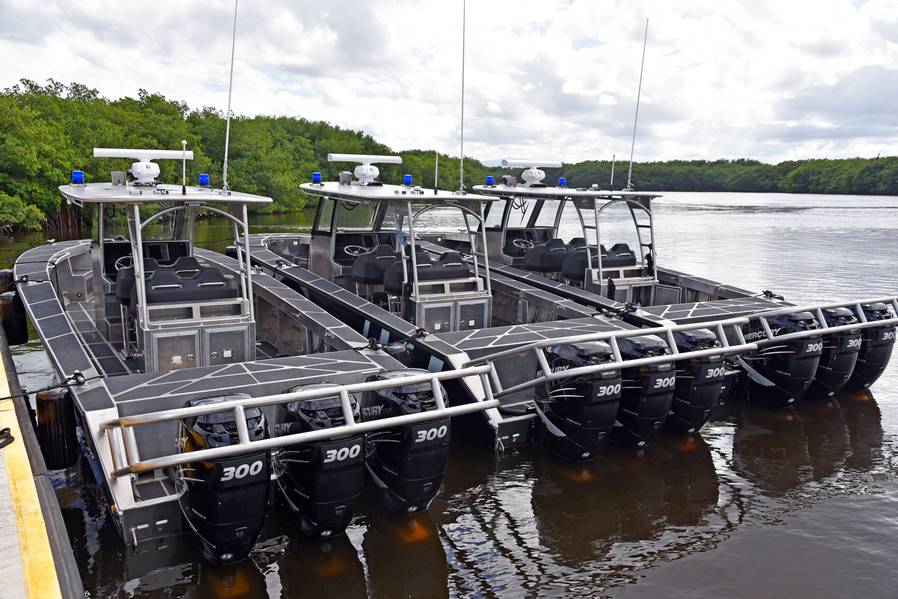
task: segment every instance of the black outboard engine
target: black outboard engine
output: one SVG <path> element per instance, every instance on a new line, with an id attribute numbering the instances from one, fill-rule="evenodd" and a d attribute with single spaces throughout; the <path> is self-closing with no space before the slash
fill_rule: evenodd
<path id="1" fill-rule="evenodd" d="M 851 329 L 844 332 L 824 336 L 822 353 L 815 377 L 807 392 L 808 396 L 823 397 L 832 397 L 842 390 L 849 380 L 855 367 L 862 342 L 861 329 Z M 859 320 L 851 309 L 843 307 L 836 307 L 822 310 L 825 321 L 829 327 L 858 324 Z"/>
<path id="2" fill-rule="evenodd" d="M 555 380 L 536 389 L 536 405 L 540 412 L 538 421 L 545 444 L 552 453 L 565 460 L 580 461 L 591 459 L 594 453 L 605 444 L 616 420 L 620 402 L 622 382 L 619 369 Z M 611 362 L 613 358 L 611 347 L 603 341 L 588 342 L 553 345 L 546 348 L 545 353 L 552 372 Z"/>
<path id="3" fill-rule="evenodd" d="M 384 504 L 388 510 L 412 513 L 425 510 L 436 495 L 442 482 L 448 462 L 451 421 L 449 417 L 438 417 L 431 420 L 370 433 L 367 437 L 367 462 L 368 470 L 376 484 L 385 491 Z M 362 417 L 364 421 L 423 412 L 434 409 L 436 405 L 430 382 L 403 385 L 401 379 L 413 374 L 429 372 L 421 369 L 408 369 L 377 374 L 367 380 L 396 380 L 396 386 L 366 393 L 362 403 Z M 448 406 L 448 398 L 444 392 L 444 398 Z"/>
<path id="4" fill-rule="evenodd" d="M 342 534 L 351 521 L 357 501 L 364 487 L 365 475 L 365 436 L 360 433 L 327 440 L 300 444 L 285 449 L 275 456 L 278 467 L 278 484 L 287 503 L 298 515 L 302 531 L 309 536 L 320 539 Z M 346 424 L 339 395 L 327 398 L 296 401 L 286 404 L 286 423 L 278 427 L 279 435 L 292 434 L 338 427 Z M 327 382 L 289 388 L 287 393 L 333 386 Z M 355 396 L 349 395 L 354 419 L 359 419 L 359 403 Z"/>
<path id="5" fill-rule="evenodd" d="M 822 335 L 818 335 L 767 345 L 757 352 L 757 356 L 748 360 L 747 364 L 767 381 L 762 381 L 749 372 L 750 387 L 749 397 L 753 402 L 772 407 L 786 407 L 791 405 L 805 394 L 815 376 L 823 349 Z M 810 312 L 795 313 L 768 317 L 769 327 L 777 334 L 782 335 L 803 331 L 819 329 L 819 324 Z M 746 341 L 753 341 L 767 339 L 755 322 L 745 337 Z"/>
<path id="6" fill-rule="evenodd" d="M 207 460 L 189 463 L 182 466 L 180 475 L 185 488 L 180 500 L 183 515 L 200 540 L 202 556 L 217 565 L 229 564 L 245 559 L 252 549 L 262 529 L 268 509 L 272 489 L 269 451 L 260 450 L 253 453 L 211 461 Z M 238 442 L 236 421 L 232 410 L 187 418 L 181 421 L 182 435 L 181 453 L 232 445 Z M 246 423 L 250 440 L 259 440 L 267 437 L 265 416 L 257 407 L 245 408 Z M 193 400 L 189 406 L 200 406 L 251 397 L 241 393 Z"/>
<path id="7" fill-rule="evenodd" d="M 660 363 L 647 366 L 627 368 L 623 372 L 622 395 L 616 425 L 611 434 L 610 440 L 616 444 L 634 447 L 643 447 L 661 429 L 669 413 L 673 398 L 676 381 L 676 373 L 672 363 Z M 671 351 L 662 339 L 653 335 L 619 339 L 618 344 L 623 359 L 633 359 L 667 355 Z"/>
<path id="8" fill-rule="evenodd" d="M 664 424 L 665 430 L 683 434 L 689 434 L 697 431 L 709 421 L 714 409 L 719 402 L 727 369 L 722 354 L 678 362 L 676 372 L 676 382 L 671 410 Z M 674 336 L 678 349 L 683 352 L 712 349 L 720 346 L 716 335 L 708 329 L 696 329 L 685 331 L 674 332 Z"/>
<path id="9" fill-rule="evenodd" d="M 855 391 L 868 388 L 882 375 L 890 359 L 896 339 L 896 330 L 895 325 L 887 325 L 879 327 L 871 327 L 862 330 L 862 342 L 856 365 L 845 389 Z M 868 322 L 885 320 L 893 317 L 889 307 L 883 303 L 861 305 L 864 314 Z"/>

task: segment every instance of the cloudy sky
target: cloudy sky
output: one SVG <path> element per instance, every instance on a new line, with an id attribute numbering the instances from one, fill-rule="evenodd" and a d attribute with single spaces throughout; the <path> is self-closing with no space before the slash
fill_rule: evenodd
<path id="1" fill-rule="evenodd" d="M 768 162 L 793 158 L 898 155 L 898 0 L 656 0 L 467 0 L 465 155 L 488 160 L 516 154 L 574 161 L 628 154 L 645 17 L 651 18 L 636 152 L 638 159 L 754 157 Z M 395 149 L 432 148 L 458 155 L 461 57 L 461 0 L 244 0 L 240 2 L 233 107 L 236 113 L 297 115 L 367 132 Z M 0 88 L 23 78 L 83 82 L 111 98 L 136 94 L 139 88 L 160 92 L 194 106 L 226 107 L 233 2 L 229 0 L 87 0 L 69 1 L 0 0 Z"/>

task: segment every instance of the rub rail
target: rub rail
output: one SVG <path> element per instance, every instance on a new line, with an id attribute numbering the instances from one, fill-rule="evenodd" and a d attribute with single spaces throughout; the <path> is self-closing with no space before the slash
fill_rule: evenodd
<path id="1" fill-rule="evenodd" d="M 498 401 L 493 397 L 489 382 L 493 366 L 489 364 L 442 372 L 415 374 L 407 377 L 331 386 L 315 389 L 251 398 L 231 400 L 207 405 L 178 408 L 139 415 L 122 417 L 104 422 L 100 427 L 108 439 L 113 465 L 113 476 L 120 477 L 191 462 L 221 459 L 250 452 L 316 441 L 344 435 L 367 432 L 439 418 L 456 416 L 498 407 Z M 215 413 L 233 411 L 237 429 L 238 442 L 232 445 L 162 456 L 141 460 L 134 431 L 135 427 L 155 424 Z M 256 440 L 250 440 L 246 423 L 245 408 L 271 406 L 297 401 L 329 398 L 339 395 L 346 424 L 341 426 Z M 372 391 L 403 385 L 419 384 L 431 382 L 436 408 L 429 411 L 356 423 L 349 397 L 351 393 Z M 484 400 L 458 406 L 446 407 L 440 381 L 479 376 L 485 392 Z"/>
<path id="2" fill-rule="evenodd" d="M 741 327 L 750 321 L 745 317 L 710 322 L 593 333 L 554 339 L 546 339 L 520 347 L 502 351 L 470 361 L 464 367 L 469 367 L 479 364 L 492 365 L 489 374 L 492 384 L 494 397 L 498 399 L 554 380 L 634 367 L 728 354 L 750 352 L 758 349 L 757 344 L 745 342 Z M 544 351 L 545 347 L 565 343 L 577 343 L 589 341 L 607 341 L 612 351 L 612 362 L 572 368 L 559 372 L 552 372 Z M 535 352 L 538 363 L 543 374 L 529 381 L 504 389 L 494 367 L 494 360 L 527 353 L 531 351 Z M 623 359 L 617 341 L 621 339 L 655 334 L 665 340 L 671 353 L 659 356 L 631 359 Z M 709 329 L 716 335 L 719 346 L 714 348 L 682 352 L 678 350 L 673 333 L 697 329 Z M 731 346 L 726 333 L 727 328 L 731 329 L 737 344 Z"/>
<path id="3" fill-rule="evenodd" d="M 875 327 L 894 326 L 898 325 L 898 317 L 894 316 L 883 320 L 868 321 L 863 310 L 864 305 L 879 303 L 890 305 L 894 315 L 898 315 L 898 296 L 886 297 L 852 301 L 789 307 L 762 312 L 752 315 L 748 319 L 759 321 L 762 331 L 753 335 L 761 334 L 767 339 L 761 339 L 757 341 L 761 346 L 825 334 L 833 334 Z M 768 319 L 777 316 L 800 313 L 801 312 L 810 312 L 817 324 L 818 328 L 777 335 L 772 329 Z M 840 307 L 849 308 L 853 311 L 859 322 L 847 325 L 828 326 L 823 314 L 823 310 Z"/>

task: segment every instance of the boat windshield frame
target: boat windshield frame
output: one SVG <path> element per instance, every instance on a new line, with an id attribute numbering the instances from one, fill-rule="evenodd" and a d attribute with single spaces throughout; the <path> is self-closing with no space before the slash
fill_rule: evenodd
<path id="1" fill-rule="evenodd" d="M 240 281 L 240 318 L 254 320 L 252 269 L 249 263 L 250 250 L 248 206 L 269 204 L 273 201 L 268 197 L 207 187 L 163 184 L 140 186 L 132 184 L 116 185 L 109 183 L 59 185 L 59 190 L 69 203 L 82 207 L 97 206 L 97 246 L 100 263 L 104 264 L 105 228 L 105 211 L 107 206 L 121 206 L 126 216 L 137 297 L 138 319 L 142 328 L 150 327 L 149 308 L 147 302 L 145 268 L 143 252 L 143 233 L 148 226 L 166 216 L 174 216 L 173 240 L 186 236 L 192 256 L 196 237 L 196 216 L 199 211 L 210 212 L 230 220 L 237 250 L 238 274 Z M 151 205 L 155 208 L 161 203 L 168 205 L 145 219 L 141 215 L 141 209 Z M 223 210 L 226 205 L 231 211 Z"/>
<path id="2" fill-rule="evenodd" d="M 388 217 L 393 216 L 396 234 L 394 251 L 399 252 L 403 270 L 403 283 L 412 285 L 412 297 L 420 297 L 417 264 L 417 237 L 414 226 L 421 216 L 435 209 L 455 208 L 462 213 L 471 248 L 475 277 L 479 277 L 482 269 L 486 293 L 491 294 L 491 281 L 484 219 L 485 205 L 500 199 L 486 195 L 462 193 L 420 188 L 415 186 L 381 184 L 363 185 L 356 183 L 345 185 L 335 182 L 304 183 L 299 186 L 305 194 L 323 201 L 332 201 L 336 204 L 329 234 L 332 238 L 339 233 L 358 232 L 358 229 L 338 229 L 339 213 L 344 203 L 371 203 L 376 204 L 372 230 L 384 230 Z M 408 272 L 406 257 L 406 245 L 411 253 L 412 273 Z M 479 230 L 482 252 L 477 251 L 476 237 Z M 313 228 L 311 235 L 326 234 Z M 415 212 L 415 204 L 426 204 Z M 333 259 L 333 242 L 331 248 Z"/>
<path id="3" fill-rule="evenodd" d="M 651 270 L 651 278 L 657 282 L 657 267 L 652 200 L 661 197 L 661 193 L 626 190 L 615 191 L 590 188 L 576 188 L 539 186 L 475 185 L 473 191 L 497 196 L 502 199 L 508 200 L 503 217 L 501 244 L 499 251 L 505 246 L 508 229 L 509 215 L 515 200 L 521 200 L 529 202 L 541 202 L 549 200 L 562 200 L 552 230 L 553 237 L 557 237 L 564 208 L 569 201 L 576 207 L 582 237 L 586 240 L 587 268 L 591 268 L 594 253 L 597 257 L 596 261 L 598 277 L 596 280 L 604 280 L 604 275 L 600 248 L 602 244 L 600 222 L 601 217 L 606 210 L 612 206 L 623 204 L 629 208 L 639 246 L 640 269 Z M 649 218 L 649 243 L 645 244 L 642 240 L 641 226 L 637 218 L 637 211 L 643 211 Z M 584 219 L 584 211 L 593 211 L 595 235 L 593 244 L 588 233 L 593 228 Z M 540 213 L 535 211 L 526 228 L 550 228 L 548 227 L 534 227 Z M 648 248 L 650 261 L 643 252 L 643 248 Z"/>

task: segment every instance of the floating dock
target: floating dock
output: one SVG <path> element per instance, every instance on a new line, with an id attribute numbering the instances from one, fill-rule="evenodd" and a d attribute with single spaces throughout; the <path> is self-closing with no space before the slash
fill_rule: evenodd
<path id="1" fill-rule="evenodd" d="M 84 597 L 84 591 L 63 521 L 59 505 L 33 430 L 3 329 L 0 327 L 0 397 L 9 399 L 0 399 L 0 429 L 8 428 L 15 440 L 0 450 L 0 571 L 3 575 L 3 597 L 7 599 L 67 598 Z"/>

